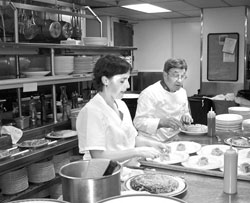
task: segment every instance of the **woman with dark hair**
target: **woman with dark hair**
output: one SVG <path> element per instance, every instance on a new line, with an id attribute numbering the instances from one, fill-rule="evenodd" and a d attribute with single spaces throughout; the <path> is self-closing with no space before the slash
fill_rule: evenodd
<path id="1" fill-rule="evenodd" d="M 111 55 L 107 55 L 100 58 L 96 63 L 94 69 L 94 79 L 98 92 L 81 110 L 78 116 L 76 124 L 79 140 L 79 148 L 80 152 L 89 151 L 92 158 L 106 158 L 118 161 L 123 161 L 137 157 L 146 157 L 153 158 L 159 156 L 162 149 L 166 148 L 166 145 L 162 143 L 145 137 L 139 136 L 133 125 L 130 113 L 125 103 L 121 100 L 123 95 L 130 86 L 128 80 L 130 76 L 131 69 L 131 65 L 126 61 L 117 56 Z"/>

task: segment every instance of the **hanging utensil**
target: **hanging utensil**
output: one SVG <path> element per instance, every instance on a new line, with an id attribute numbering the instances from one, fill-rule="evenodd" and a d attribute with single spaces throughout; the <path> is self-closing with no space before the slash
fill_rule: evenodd
<path id="1" fill-rule="evenodd" d="M 30 40 L 34 39 L 38 34 L 40 32 L 40 28 L 36 25 L 34 19 L 34 15 L 33 11 L 31 11 L 31 15 L 29 19 L 27 20 L 26 25 L 24 31 L 24 35 L 25 39 Z"/>

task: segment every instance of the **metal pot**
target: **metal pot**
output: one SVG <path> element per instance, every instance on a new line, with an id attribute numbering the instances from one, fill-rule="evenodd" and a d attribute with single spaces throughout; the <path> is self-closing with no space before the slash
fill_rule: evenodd
<path id="1" fill-rule="evenodd" d="M 8 203 L 39 203 L 37 202 L 42 203 L 67 203 L 69 202 L 54 199 L 42 198 L 36 198 L 32 199 L 27 199 L 12 201 Z"/>
<path id="2" fill-rule="evenodd" d="M 42 27 L 42 32 L 45 38 L 49 39 L 53 38 L 54 39 L 58 38 L 61 34 L 61 24 L 59 22 L 51 20 L 52 19 L 47 19 L 49 20 L 45 20 L 44 25 Z"/>
<path id="3" fill-rule="evenodd" d="M 106 176 L 102 176 L 99 178 L 89 178 L 83 177 L 88 169 L 89 160 L 82 160 L 80 161 L 72 162 L 64 166 L 60 169 L 59 174 L 61 176 L 62 182 L 63 196 L 63 200 L 68 201 L 72 203 L 95 203 L 100 200 L 110 197 L 120 195 L 121 186 L 120 181 L 120 175 L 121 165 L 118 164 L 118 169 L 113 174 Z"/>
<path id="4" fill-rule="evenodd" d="M 71 37 L 73 32 L 73 28 L 71 24 L 67 22 L 64 21 L 60 21 L 61 27 L 61 34 L 60 39 L 67 39 Z"/>

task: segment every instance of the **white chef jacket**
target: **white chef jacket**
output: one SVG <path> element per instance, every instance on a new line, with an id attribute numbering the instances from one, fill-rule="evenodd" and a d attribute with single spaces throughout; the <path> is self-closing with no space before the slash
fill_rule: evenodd
<path id="1" fill-rule="evenodd" d="M 157 129 L 160 119 L 166 117 L 173 117 L 180 120 L 181 116 L 185 114 L 189 114 L 190 115 L 188 102 L 187 97 L 186 90 L 182 88 L 175 92 L 170 92 L 165 90 L 160 83 L 159 81 L 149 86 L 141 92 L 137 102 L 137 107 L 136 114 L 134 120 L 134 124 L 139 133 L 148 136 L 152 136 L 158 140 L 163 141 L 172 136 L 176 133 L 173 129 L 169 128 L 161 128 Z"/>
<path id="2" fill-rule="evenodd" d="M 77 118 L 76 125 L 79 140 L 78 141 L 79 149 L 80 153 L 81 153 L 87 150 L 101 150 L 114 151 L 128 149 L 135 147 L 135 138 L 138 134 L 132 122 L 131 116 L 127 106 L 122 100 L 116 100 L 117 105 L 119 111 L 123 114 L 122 119 L 118 116 L 116 112 L 111 108 L 99 94 L 96 94 L 81 110 Z"/>

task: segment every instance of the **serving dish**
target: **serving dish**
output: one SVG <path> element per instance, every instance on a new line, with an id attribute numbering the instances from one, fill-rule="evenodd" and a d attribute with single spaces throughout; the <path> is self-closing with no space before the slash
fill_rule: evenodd
<path id="1" fill-rule="evenodd" d="M 77 136 L 77 131 L 73 130 L 62 130 L 60 131 L 53 131 L 47 134 L 46 136 L 47 138 L 58 139 L 64 139 L 73 137 Z"/>
<path id="2" fill-rule="evenodd" d="M 32 140 L 27 140 L 20 143 L 17 143 L 17 146 L 21 148 L 37 148 L 42 147 L 48 145 L 48 143 L 51 141 L 44 139 L 30 139 Z"/>
<path id="3" fill-rule="evenodd" d="M 166 196 L 171 197 L 177 196 L 184 193 L 187 189 L 187 184 L 185 180 L 179 177 L 166 174 L 162 173 L 155 173 L 151 172 L 153 173 L 149 173 L 137 175 L 130 178 L 126 180 L 124 185 L 126 190 L 131 191 L 145 191 L 150 193 L 151 194 L 158 194 Z"/>

